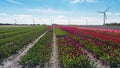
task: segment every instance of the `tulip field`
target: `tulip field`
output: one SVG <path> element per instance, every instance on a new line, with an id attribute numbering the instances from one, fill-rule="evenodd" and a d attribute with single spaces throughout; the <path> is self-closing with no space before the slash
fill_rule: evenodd
<path id="1" fill-rule="evenodd" d="M 58 43 L 58 46 L 59 60 L 62 67 L 69 68 L 94 68 L 90 62 L 88 61 L 86 60 L 88 60 L 86 54 L 81 50 L 82 44 L 80 44 L 76 41 L 67 33 L 59 29 L 56 29 L 56 32 L 58 40 L 57 39 Z"/>
<path id="2" fill-rule="evenodd" d="M 43 35 L 31 48 L 29 48 L 27 52 L 23 56 L 19 58 L 18 64 L 22 66 L 23 67 L 16 67 L 19 68 L 48 68 L 52 66 L 56 66 L 51 68 L 119 68 L 120 66 L 120 30 L 111 29 L 95 28 L 75 26 L 23 26 L 25 27 L 21 26 L 19 27 L 0 27 L 0 67 L 2 64 L 2 62 L 6 61 L 6 59 L 12 55 L 19 53 L 21 49 L 25 49 L 24 46 L 27 49 L 28 44 L 31 44 L 35 42 L 32 42 L 40 36 Z M 58 56 L 57 57 L 55 60 L 54 60 L 54 55 Z M 58 65 L 54 65 L 55 62 L 56 63 L 58 63 Z M 53 51 L 58 54 L 53 54 L 54 52 Z M 50 63 L 53 63 L 51 66 L 51 64 Z M 55 47 L 56 45 L 56 49 Z M 51 58 L 52 56 L 52 60 Z"/>
<path id="3" fill-rule="evenodd" d="M 69 66 L 75 68 L 77 68 L 74 66 L 77 66 L 83 68 L 94 68 L 91 66 L 92 62 L 90 61 L 88 61 L 87 53 L 83 52 L 81 48 L 87 49 L 86 50 L 90 53 L 92 53 L 93 58 L 97 59 L 95 60 L 100 60 L 103 65 L 109 65 L 109 66 L 114 68 L 119 67 L 120 67 L 120 35 L 119 30 L 110 30 L 100 29 L 102 30 L 95 28 L 96 29 L 91 28 L 79 27 L 60 26 L 56 30 L 57 30 L 61 29 L 63 32 L 63 34 L 60 34 L 58 32 L 58 48 L 60 59 L 60 61 L 64 67 L 69 68 Z M 59 32 L 61 33 L 61 31 L 57 31 Z M 84 67 L 87 66 L 89 67 Z"/>

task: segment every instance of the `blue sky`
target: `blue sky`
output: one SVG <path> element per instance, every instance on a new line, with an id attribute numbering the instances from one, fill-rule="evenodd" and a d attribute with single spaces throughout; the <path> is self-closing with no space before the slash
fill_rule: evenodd
<path id="1" fill-rule="evenodd" d="M 58 24 L 62 22 L 63 24 L 68 22 L 66 21 L 69 19 L 71 20 L 71 24 L 85 24 L 85 20 L 87 19 L 89 24 L 102 24 L 102 21 L 103 15 L 96 12 L 97 11 L 104 11 L 106 8 L 111 7 L 108 11 L 107 14 L 108 17 L 107 22 L 120 22 L 119 19 L 120 21 L 120 0 L 0 0 L 0 22 L 8 22 L 12 23 L 15 21 L 12 19 L 17 19 L 18 23 L 32 23 L 32 18 L 34 17 L 36 21 L 36 23 L 42 23 L 50 24 L 50 19 L 53 18 L 54 23 L 58 23 Z M 24 18 L 24 21 L 20 21 L 23 20 Z"/>

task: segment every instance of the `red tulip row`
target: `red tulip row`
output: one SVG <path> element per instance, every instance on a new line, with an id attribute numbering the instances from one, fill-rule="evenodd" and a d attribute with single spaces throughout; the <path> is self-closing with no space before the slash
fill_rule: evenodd
<path id="1" fill-rule="evenodd" d="M 83 45 L 84 45 L 83 47 L 90 52 L 94 54 L 96 54 L 95 57 L 96 58 L 99 60 L 99 59 L 103 61 L 104 62 L 113 66 L 120 66 L 120 56 L 119 58 L 120 54 L 120 46 L 119 42 L 120 43 L 119 41 L 120 39 L 116 37 L 112 37 L 108 34 L 104 35 L 106 34 L 102 34 L 102 32 L 98 33 L 100 32 L 96 32 L 88 29 L 87 31 L 87 29 L 83 29 L 74 27 L 62 26 L 58 26 L 65 31 L 70 33 L 74 39 L 75 40 L 78 42 L 79 42 Z"/>
<path id="2" fill-rule="evenodd" d="M 120 34 L 120 30 L 109 29 L 99 28 L 92 28 L 88 27 L 90 28 L 80 27 L 79 28 L 90 30 L 97 30 L 107 32 L 116 33 Z"/>
<path id="3" fill-rule="evenodd" d="M 61 67 L 66 68 L 79 68 L 77 67 L 82 68 L 93 68 L 92 64 L 91 64 L 89 60 L 88 62 L 88 58 L 86 52 L 82 51 L 82 48 L 80 47 L 84 46 L 80 44 L 76 41 L 69 35 L 63 31 L 59 30 L 61 29 L 56 29 L 56 33 L 57 37 L 58 41 L 57 39 L 58 45 L 57 43 L 58 47 L 59 60 Z M 61 33 L 63 34 L 60 34 Z"/>

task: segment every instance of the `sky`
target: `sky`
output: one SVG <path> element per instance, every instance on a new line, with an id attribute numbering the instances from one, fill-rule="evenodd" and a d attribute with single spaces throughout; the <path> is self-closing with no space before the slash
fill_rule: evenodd
<path id="1" fill-rule="evenodd" d="M 69 23 L 73 25 L 73 24 L 76 25 L 102 25 L 103 23 L 103 14 L 96 12 L 99 11 L 104 11 L 109 7 L 111 8 L 106 12 L 107 16 L 106 23 L 116 22 L 120 22 L 120 0 L 0 0 L 0 23 L 10 23 L 15 24 L 13 23 L 22 24 L 33 24 L 33 18 L 35 24 L 51 24 L 51 22 L 52 20 L 52 23 L 61 24 L 69 24 Z M 15 21 L 16 18 L 16 23 Z"/>

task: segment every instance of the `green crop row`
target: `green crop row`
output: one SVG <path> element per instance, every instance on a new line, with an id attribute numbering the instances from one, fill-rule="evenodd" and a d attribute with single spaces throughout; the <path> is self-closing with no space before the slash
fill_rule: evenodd
<path id="1" fill-rule="evenodd" d="M 9 27 L 0 27 L 0 34 L 9 33 L 21 30 L 28 29 L 32 27 L 32 26 L 28 26 L 24 27 L 23 26 L 17 27 L 7 26 Z M 33 27 L 34 27 L 35 26 L 33 26 Z"/>
<path id="2" fill-rule="evenodd" d="M 56 37 L 57 36 L 64 36 L 68 34 L 68 33 L 58 28 L 55 28 Z"/>
<path id="3" fill-rule="evenodd" d="M 50 56 L 52 49 L 51 45 L 52 41 L 53 33 L 52 31 L 48 31 L 37 43 L 38 44 L 36 44 L 29 50 L 25 56 L 23 56 L 20 62 L 22 65 L 29 66 L 30 67 L 36 65 L 40 65 L 40 66 L 45 64 L 45 63 L 49 62 L 50 58 Z"/>
<path id="4" fill-rule="evenodd" d="M 30 43 L 35 39 L 42 34 L 47 30 L 47 26 L 40 26 L 38 27 L 32 27 L 34 28 L 31 27 L 32 30 L 28 32 L 26 32 L 22 34 L 15 35 L 15 36 L 0 40 L 0 61 L 2 61 L 6 58 L 13 54 L 18 52 L 18 51 L 29 43 Z"/>

